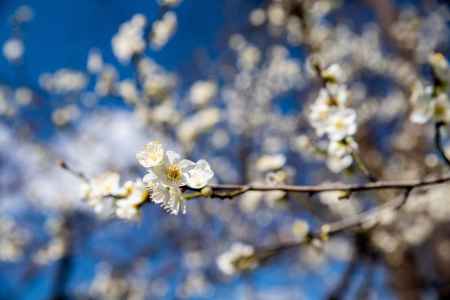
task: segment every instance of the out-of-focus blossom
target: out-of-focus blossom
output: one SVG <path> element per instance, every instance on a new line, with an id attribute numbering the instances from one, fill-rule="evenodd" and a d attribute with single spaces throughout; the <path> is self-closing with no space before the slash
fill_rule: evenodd
<path id="1" fill-rule="evenodd" d="M 212 81 L 197 81 L 192 85 L 190 90 L 189 97 L 191 101 L 194 105 L 201 106 L 205 105 L 211 101 L 216 95 L 218 91 L 218 88 L 216 83 Z"/>
<path id="2" fill-rule="evenodd" d="M 89 52 L 88 56 L 87 65 L 87 70 L 92 73 L 95 74 L 99 73 L 103 68 L 104 63 L 103 62 L 103 58 L 101 52 L 97 49 L 91 49 Z"/>
<path id="3" fill-rule="evenodd" d="M 177 18 L 174 12 L 169 11 L 164 14 L 161 20 L 154 22 L 152 27 L 152 31 L 150 35 L 150 43 L 153 48 L 158 49 L 162 48 L 168 41 L 173 34 L 175 33 L 177 25 Z"/>
<path id="4" fill-rule="evenodd" d="M 242 271 L 254 268 L 257 266 L 257 261 L 251 259 L 255 251 L 253 247 L 249 245 L 241 243 L 234 243 L 228 251 L 220 255 L 217 259 L 217 264 L 219 269 L 225 274 L 230 276 Z"/>
<path id="5" fill-rule="evenodd" d="M 417 83 L 415 86 L 411 97 L 411 101 L 414 107 L 414 109 L 410 117 L 411 121 L 417 123 L 422 124 L 427 122 L 431 120 L 435 122 L 441 122 L 448 123 L 450 120 L 450 105 L 447 93 L 440 93 L 437 95 L 435 95 L 431 86 L 423 87 L 422 83 Z"/>
<path id="6" fill-rule="evenodd" d="M 39 82 L 42 87 L 48 91 L 59 94 L 74 93 L 79 92 L 84 89 L 87 83 L 87 79 L 84 73 L 75 70 L 67 69 L 61 69 L 52 74 L 48 73 L 42 74 L 39 78 Z"/>
<path id="7" fill-rule="evenodd" d="M 120 27 L 118 32 L 112 39 L 112 48 L 114 54 L 120 62 L 125 64 L 129 63 L 130 59 L 134 56 L 143 52 L 146 46 L 144 38 L 144 28 L 147 22 L 145 16 L 141 14 L 136 14 L 127 22 L 123 23 Z"/>
<path id="8" fill-rule="evenodd" d="M 162 6 L 168 6 L 173 7 L 178 5 L 183 1 L 181 0 L 158 0 L 159 4 Z"/>
<path id="9" fill-rule="evenodd" d="M 24 46 L 23 41 L 17 38 L 11 38 L 6 41 L 3 46 L 3 54 L 7 60 L 11 62 L 15 62 L 19 61 L 22 57 L 24 53 L 25 49 Z"/>
<path id="10" fill-rule="evenodd" d="M 116 208 L 115 212 L 118 217 L 123 219 L 134 220 L 139 218 L 140 211 L 139 210 L 140 206 L 147 200 L 148 195 L 148 191 L 141 180 L 136 180 L 136 182 L 129 181 L 124 184 L 122 191 L 118 193 L 125 197 L 121 199 L 116 202 Z"/>
<path id="11" fill-rule="evenodd" d="M 218 108 L 205 108 L 190 116 L 183 121 L 179 126 L 177 130 L 177 135 L 182 142 L 187 145 L 192 144 L 197 136 L 205 132 L 211 128 L 215 125 L 220 121 L 220 112 Z"/>

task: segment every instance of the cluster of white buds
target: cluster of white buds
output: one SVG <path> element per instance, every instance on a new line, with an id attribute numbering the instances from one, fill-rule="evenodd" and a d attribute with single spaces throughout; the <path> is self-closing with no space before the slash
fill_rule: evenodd
<path id="1" fill-rule="evenodd" d="M 334 64 L 323 70 L 317 68 L 322 81 L 323 85 L 315 102 L 311 105 L 309 115 L 309 120 L 319 137 L 326 136 L 328 139 L 328 160 L 327 164 L 330 170 L 337 173 L 350 166 L 353 162 L 352 153 L 357 147 L 353 137 L 357 130 L 357 120 L 355 110 L 348 107 L 349 101 L 349 97 L 347 87 L 343 84 L 344 78 L 344 73 L 339 65 Z"/>
<path id="2" fill-rule="evenodd" d="M 424 86 L 421 82 L 417 82 L 414 87 L 411 97 L 411 101 L 414 107 L 413 111 L 410 118 L 412 122 L 422 124 L 429 121 L 446 123 L 450 122 L 450 104 L 449 100 L 450 70 L 448 62 L 442 54 L 438 53 L 434 53 L 429 58 L 429 62 L 432 68 L 434 77 L 434 84 Z"/>
<path id="3" fill-rule="evenodd" d="M 147 174 L 144 176 L 143 181 L 149 190 L 151 199 L 155 203 L 159 204 L 171 214 L 185 213 L 186 209 L 185 198 L 180 188 L 184 186 L 194 189 L 200 189 L 206 186 L 214 175 L 208 162 L 204 160 L 200 160 L 195 163 L 186 159 L 182 159 L 178 153 L 170 150 L 166 151 L 161 143 L 153 141 L 145 145 L 144 150 L 140 151 L 136 156 L 139 163 L 147 169 Z"/>

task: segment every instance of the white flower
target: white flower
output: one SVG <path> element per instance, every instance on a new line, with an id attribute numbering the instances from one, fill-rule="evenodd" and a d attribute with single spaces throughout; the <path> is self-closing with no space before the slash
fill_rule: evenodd
<path id="1" fill-rule="evenodd" d="M 199 189 L 205 187 L 212 178 L 213 178 L 214 174 L 208 162 L 204 160 L 200 160 L 196 162 L 194 167 L 187 171 L 186 180 L 186 182 L 189 187 Z"/>
<path id="2" fill-rule="evenodd" d="M 11 38 L 6 41 L 3 46 L 3 53 L 5 57 L 8 61 L 12 62 L 20 60 L 23 55 L 24 51 L 24 46 L 22 40 L 15 38 Z"/>
<path id="3" fill-rule="evenodd" d="M 120 175 L 114 172 L 106 172 L 94 178 L 87 184 L 82 184 L 83 195 L 86 200 L 87 204 L 92 207 L 97 214 L 105 215 L 109 215 L 112 209 L 112 203 L 111 199 L 108 199 L 110 196 L 116 194 L 120 191 L 119 187 Z"/>
<path id="4" fill-rule="evenodd" d="M 251 257 L 254 253 L 254 249 L 251 245 L 247 245 L 242 243 L 234 243 L 228 251 L 220 255 L 217 259 L 217 263 L 218 267 L 221 271 L 227 275 L 232 275 L 240 271 L 241 271 L 237 263 L 241 259 Z M 255 267 L 255 265 L 249 267 Z"/>
<path id="5" fill-rule="evenodd" d="M 148 181 L 148 187 L 150 191 L 151 200 L 159 205 L 169 213 L 176 215 L 180 212 L 184 215 L 186 212 L 186 201 L 182 194 L 181 190 L 177 187 L 172 187 L 164 185 L 157 181 Z"/>
<path id="6" fill-rule="evenodd" d="M 328 154 L 331 156 L 342 157 L 347 155 L 352 154 L 352 152 L 358 148 L 358 147 L 355 141 L 351 138 L 348 138 L 344 140 L 335 141 L 337 140 L 331 140 L 328 145 Z"/>
<path id="7" fill-rule="evenodd" d="M 414 109 L 410 117 L 411 122 L 422 124 L 427 122 L 431 118 L 432 114 L 432 90 L 433 90 L 432 86 L 428 86 L 424 87 L 419 81 L 414 86 L 411 97 L 411 101 L 414 107 Z"/>
<path id="8" fill-rule="evenodd" d="M 415 85 L 411 98 L 411 100 L 414 106 L 414 109 L 410 117 L 411 121 L 415 123 L 423 124 L 431 120 L 435 122 L 442 122 L 446 123 L 450 122 L 450 105 L 447 94 L 441 93 L 435 97 L 433 94 L 433 88 L 430 86 L 424 87 L 419 83 Z"/>
<path id="9" fill-rule="evenodd" d="M 207 185 L 212 178 L 214 174 L 206 160 L 200 160 L 196 163 L 186 159 L 181 159 L 180 155 L 173 151 L 166 151 L 159 142 L 150 142 L 145 147 L 145 149 L 137 154 L 137 159 L 144 167 L 148 168 L 147 173 L 144 177 L 143 180 L 150 192 L 150 197 L 152 201 L 160 205 L 170 213 L 175 214 L 186 212 L 186 201 L 180 188 L 182 186 L 188 185 L 189 187 L 197 189 L 202 188 Z"/>
<path id="10" fill-rule="evenodd" d="M 274 154 L 270 155 L 264 155 L 259 158 L 256 162 L 255 166 L 258 171 L 263 172 L 280 169 L 285 165 L 286 161 L 286 156 L 282 154 Z"/>
<path id="11" fill-rule="evenodd" d="M 96 49 L 91 49 L 89 52 L 88 56 L 87 65 L 87 70 L 92 73 L 95 74 L 100 73 L 103 67 L 103 59 L 100 51 Z"/>
<path id="12" fill-rule="evenodd" d="M 144 150 L 137 153 L 136 157 L 139 163 L 146 168 L 149 168 L 154 167 L 159 165 L 163 162 L 165 153 L 164 154 L 164 149 L 161 143 L 157 141 L 154 141 L 149 143 L 144 146 Z"/>
<path id="13" fill-rule="evenodd" d="M 146 45 L 143 37 L 146 20 L 145 16 L 140 14 L 135 14 L 130 21 L 126 22 L 120 26 L 118 33 L 112 38 L 112 48 L 114 54 L 120 62 L 124 63 L 128 63 L 133 56 L 140 53 L 144 51 Z"/>
<path id="14" fill-rule="evenodd" d="M 132 80 L 124 80 L 119 83 L 118 87 L 118 91 L 121 97 L 123 97 L 126 101 L 131 103 L 135 103 L 139 101 L 139 92 L 135 84 Z"/>
<path id="15" fill-rule="evenodd" d="M 318 136 L 324 135 L 328 130 L 327 126 L 331 120 L 333 120 L 331 116 L 336 112 L 344 108 L 347 103 L 348 99 L 348 93 L 347 88 L 343 85 L 332 85 L 327 88 L 322 88 L 319 92 L 319 94 L 315 102 L 311 105 L 310 110 L 308 117 Z"/>
<path id="16" fill-rule="evenodd" d="M 170 196 L 168 203 L 162 207 L 168 211 L 170 213 L 176 215 L 180 212 L 183 214 L 187 213 L 186 212 L 186 201 L 182 194 L 181 190 L 178 188 L 169 188 L 169 192 Z"/>
<path id="17" fill-rule="evenodd" d="M 326 132 L 326 123 L 333 110 L 335 110 L 335 108 L 333 108 L 328 105 L 321 103 L 317 100 L 310 108 L 310 112 L 308 116 L 309 120 L 311 124 L 314 128 L 316 132 L 316 133 L 319 137 L 324 135 Z"/>
<path id="18" fill-rule="evenodd" d="M 189 97 L 192 103 L 196 105 L 201 106 L 206 104 L 209 102 L 216 96 L 218 88 L 216 83 L 212 81 L 196 81 L 192 86 L 190 90 L 190 94 Z"/>
<path id="19" fill-rule="evenodd" d="M 333 156 L 333 155 L 328 157 L 327 161 L 327 165 L 330 170 L 335 173 L 338 173 L 346 169 L 353 163 L 353 159 L 351 155 L 337 156 Z"/>
<path id="20" fill-rule="evenodd" d="M 333 64 L 328 67 L 322 71 L 321 75 L 325 80 L 330 81 L 336 83 L 342 83 L 345 79 L 345 74 L 340 65 L 336 64 Z"/>
<path id="21" fill-rule="evenodd" d="M 146 201 L 148 196 L 148 192 L 142 181 L 139 179 L 135 182 L 129 181 L 125 183 L 123 187 L 121 192 L 126 198 L 121 199 L 116 202 L 116 215 L 120 218 L 132 220 L 138 218 L 140 214 L 139 207 Z"/>
<path id="22" fill-rule="evenodd" d="M 186 159 L 182 159 L 178 153 L 168 150 L 165 154 L 163 160 L 159 164 L 155 165 L 149 169 L 144 177 L 144 182 L 159 181 L 163 183 L 164 185 L 174 187 L 178 187 L 186 185 L 187 181 L 187 172 L 195 167 L 195 163 L 191 161 Z"/>
<path id="23" fill-rule="evenodd" d="M 334 111 L 329 117 L 326 127 L 325 131 L 327 132 L 328 136 L 331 140 L 341 140 L 346 137 L 351 136 L 355 134 L 357 129 L 356 118 L 356 114 L 354 110 L 345 108 L 346 109 L 339 109 Z"/>
<path id="24" fill-rule="evenodd" d="M 168 41 L 175 31 L 177 26 L 177 18 L 175 13 L 170 11 L 165 13 L 161 20 L 154 22 L 152 27 L 152 31 L 150 37 L 150 42 L 153 48 L 158 49 L 162 48 Z"/>

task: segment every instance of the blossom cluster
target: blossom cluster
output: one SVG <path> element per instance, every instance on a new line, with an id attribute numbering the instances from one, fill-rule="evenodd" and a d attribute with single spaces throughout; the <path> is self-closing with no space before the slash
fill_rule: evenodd
<path id="1" fill-rule="evenodd" d="M 143 181 L 150 191 L 151 200 L 160 205 L 171 214 L 185 213 L 186 209 L 185 198 L 180 188 L 184 186 L 194 189 L 200 189 L 206 186 L 214 175 L 207 160 L 200 160 L 196 162 L 181 158 L 179 154 L 170 150 L 166 151 L 161 143 L 156 141 L 146 144 L 143 150 L 136 154 L 137 159 L 141 165 L 147 169 L 147 174 L 144 176 Z"/>
<path id="2" fill-rule="evenodd" d="M 136 154 L 137 161 L 148 170 L 143 179 L 125 182 L 121 187 L 120 182 L 120 175 L 114 172 L 107 172 L 90 180 L 83 185 L 83 195 L 88 205 L 92 207 L 96 213 L 107 215 L 115 214 L 118 218 L 129 219 L 137 219 L 140 215 L 140 209 L 143 204 L 151 200 L 162 207 L 171 214 L 186 213 L 186 199 L 181 188 L 186 186 L 194 190 L 203 189 L 215 175 L 206 159 L 195 162 L 182 158 L 177 152 L 166 150 L 160 142 L 154 141 L 145 145 L 144 149 Z"/>
<path id="3" fill-rule="evenodd" d="M 430 54 L 429 60 L 433 73 L 434 81 L 432 85 L 425 85 L 418 81 L 415 85 L 411 97 L 411 101 L 414 107 L 413 113 L 412 113 L 410 118 L 412 122 L 422 124 L 429 121 L 446 123 L 450 122 L 450 104 L 449 100 L 450 72 L 449 63 L 443 55 L 439 53 Z"/>
<path id="4" fill-rule="evenodd" d="M 328 139 L 328 158 L 327 165 L 332 171 L 337 173 L 350 166 L 353 161 L 352 154 L 357 146 L 353 138 L 357 130 L 357 119 L 355 110 L 348 107 L 349 103 L 349 94 L 346 85 L 343 84 L 344 78 L 344 72 L 338 64 L 333 64 L 323 70 L 318 67 L 317 71 L 323 83 L 323 85 L 315 102 L 311 105 L 308 117 L 311 124 L 319 137 L 326 136 Z"/>

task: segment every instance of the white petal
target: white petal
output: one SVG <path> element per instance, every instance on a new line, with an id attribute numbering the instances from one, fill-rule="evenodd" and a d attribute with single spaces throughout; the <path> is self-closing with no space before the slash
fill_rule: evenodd
<path id="1" fill-rule="evenodd" d="M 208 162 L 204 160 L 199 160 L 196 164 L 194 168 L 188 172 L 186 177 L 187 185 L 192 188 L 196 188 L 197 189 L 202 188 L 207 185 L 214 175 L 214 174 Z"/>
<path id="2" fill-rule="evenodd" d="M 169 163 L 172 164 L 173 164 L 179 161 L 180 159 L 180 155 L 176 152 L 168 150 L 167 152 L 166 150 L 166 155 Z"/>
<path id="3" fill-rule="evenodd" d="M 152 182 L 158 179 L 157 175 L 152 171 L 149 170 L 147 174 L 143 177 L 142 181 L 147 184 Z"/>
<path id="4" fill-rule="evenodd" d="M 161 143 L 157 142 L 151 142 L 145 145 L 144 150 L 141 151 L 136 154 L 136 158 L 140 164 L 146 168 L 150 168 L 159 165 L 163 162 L 164 158 L 164 149 Z"/>

